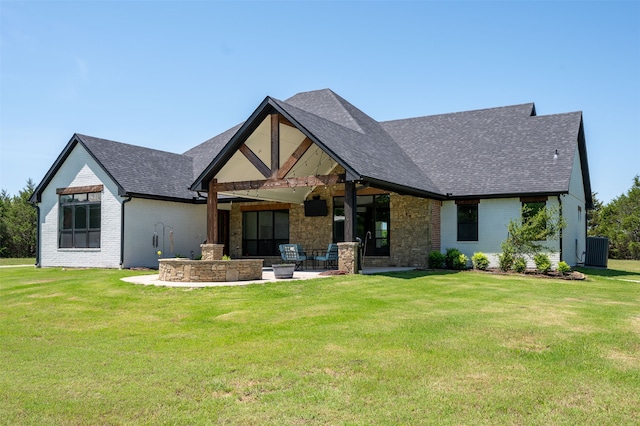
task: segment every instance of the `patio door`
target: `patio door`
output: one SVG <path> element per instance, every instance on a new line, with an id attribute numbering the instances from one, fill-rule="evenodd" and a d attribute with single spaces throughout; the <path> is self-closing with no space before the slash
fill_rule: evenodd
<path id="1" fill-rule="evenodd" d="M 224 244 L 223 253 L 225 255 L 230 255 L 230 237 L 229 239 L 230 231 L 230 223 L 229 225 L 230 212 L 227 210 L 218 210 L 218 244 Z"/>
<path id="2" fill-rule="evenodd" d="M 371 195 L 357 196 L 356 232 L 356 236 L 362 240 L 363 244 L 366 242 L 366 256 L 389 256 L 390 251 L 389 240 L 390 219 L 389 194 L 383 194 L 381 195 Z M 344 197 L 334 197 L 334 223 L 333 232 L 334 242 L 339 242 L 343 241 L 344 229 Z"/>

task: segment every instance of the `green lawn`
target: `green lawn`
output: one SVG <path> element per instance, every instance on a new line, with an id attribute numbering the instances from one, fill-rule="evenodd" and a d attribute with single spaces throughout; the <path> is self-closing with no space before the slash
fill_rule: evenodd
<path id="1" fill-rule="evenodd" d="M 0 266 L 19 265 L 35 265 L 35 258 L 0 258 Z"/>
<path id="2" fill-rule="evenodd" d="M 384 276 L 342 276 L 306 281 L 288 281 L 241 287 L 178 289 L 136 286 L 119 280 L 138 271 L 0 268 L 0 424 L 240 424 L 244 425 L 405 424 L 640 424 L 640 262 L 612 262 L 609 270 L 584 270 L 590 278 L 582 282 L 465 272 L 415 272 Z"/>

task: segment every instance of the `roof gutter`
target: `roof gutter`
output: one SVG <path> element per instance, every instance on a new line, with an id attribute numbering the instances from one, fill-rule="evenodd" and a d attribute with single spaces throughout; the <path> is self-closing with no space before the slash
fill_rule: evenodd
<path id="1" fill-rule="evenodd" d="M 432 192 L 415 188 L 407 187 L 402 185 L 376 179 L 368 177 L 362 177 L 361 181 L 368 183 L 375 187 L 382 189 L 386 189 L 403 195 L 407 195 L 414 196 L 422 198 L 428 198 L 440 200 L 444 200 L 448 198 L 442 194 Z"/>
<path id="2" fill-rule="evenodd" d="M 37 202 L 30 202 L 32 206 L 36 209 L 37 216 L 36 225 L 36 240 L 35 253 L 36 257 L 35 262 L 35 267 L 40 268 L 41 266 L 40 252 L 41 228 L 40 220 L 41 218 L 41 212 L 40 207 Z"/>
<path id="3" fill-rule="evenodd" d="M 545 196 L 550 197 L 554 196 L 558 196 L 568 194 L 568 191 L 558 191 L 554 192 L 532 192 L 493 194 L 484 194 L 462 195 L 457 196 L 457 195 L 451 193 L 447 193 L 446 199 L 454 200 L 477 199 L 516 198 L 516 197 Z"/>
<path id="4" fill-rule="evenodd" d="M 560 261 L 564 261 L 563 250 L 563 230 L 562 227 L 559 231 L 559 257 Z M 563 213 L 562 209 L 562 205 L 561 194 L 558 194 L 557 196 L 559 207 L 559 215 L 560 223 L 562 223 Z"/>
<path id="5" fill-rule="evenodd" d="M 119 265 L 121 270 L 123 268 L 124 260 L 124 249 L 125 227 L 125 204 L 132 200 L 132 196 L 128 195 L 126 199 L 124 199 L 121 205 L 121 218 L 120 253 L 120 261 Z"/>

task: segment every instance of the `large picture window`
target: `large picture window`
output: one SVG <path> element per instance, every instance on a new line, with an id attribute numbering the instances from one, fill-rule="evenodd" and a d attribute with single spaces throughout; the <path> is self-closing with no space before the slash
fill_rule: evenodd
<path id="1" fill-rule="evenodd" d="M 289 214 L 288 210 L 267 210 L 265 211 L 247 211 L 243 212 L 243 252 L 244 256 L 275 256 L 279 255 L 278 245 L 289 243 Z"/>
<path id="2" fill-rule="evenodd" d="M 100 248 L 101 230 L 101 192 L 91 192 L 89 193 L 65 194 L 59 196 L 60 213 L 59 216 L 59 248 Z"/>
<path id="3" fill-rule="evenodd" d="M 457 241 L 478 241 L 478 201 L 473 202 L 461 202 L 457 204 Z"/>
<path id="4" fill-rule="evenodd" d="M 389 194 L 371 195 L 357 196 L 356 236 L 362 239 L 362 241 L 367 243 L 365 255 L 372 256 L 389 256 L 390 252 L 390 241 L 389 237 L 390 223 L 390 217 Z M 334 197 L 334 215 L 333 238 L 333 242 L 340 242 L 344 241 L 344 197 Z"/>

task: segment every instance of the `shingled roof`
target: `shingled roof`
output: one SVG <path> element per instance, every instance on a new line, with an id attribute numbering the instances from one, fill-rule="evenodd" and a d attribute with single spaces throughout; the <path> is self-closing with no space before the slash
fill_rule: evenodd
<path id="1" fill-rule="evenodd" d="M 122 196 L 134 196 L 142 198 L 154 198 L 181 201 L 194 201 L 196 194 L 187 189 L 193 180 L 193 157 L 108 140 L 75 133 L 67 145 L 35 191 L 32 199 L 39 201 L 42 192 L 74 148 L 79 144 L 84 147 L 92 157 L 112 179 L 118 187 L 118 193 Z"/>
<path id="2" fill-rule="evenodd" d="M 536 116 L 533 103 L 506 107 L 383 122 L 384 128 L 421 169 L 425 171 L 444 192 L 455 197 L 509 196 L 519 194 L 547 194 L 568 192 L 575 151 L 579 148 L 578 142 L 582 126 L 582 116 L 580 112 L 542 116 Z M 559 155 L 554 160 L 556 149 Z"/>
<path id="3" fill-rule="evenodd" d="M 181 154 L 175 154 L 82 135 L 74 136 L 36 191 L 42 191 L 75 143 L 81 143 L 119 186 L 121 194 L 180 200 L 193 200 L 195 193 L 189 190 L 203 188 L 203 183 L 213 175 L 266 115 L 278 111 L 347 170 L 348 178 L 404 193 L 440 198 L 501 197 L 528 194 L 559 194 L 568 192 L 575 151 L 579 150 L 587 204 L 591 205 L 591 193 L 581 112 L 538 116 L 533 103 L 472 111 L 378 122 L 329 89 L 299 93 L 284 101 L 267 97 L 247 120 Z"/>

